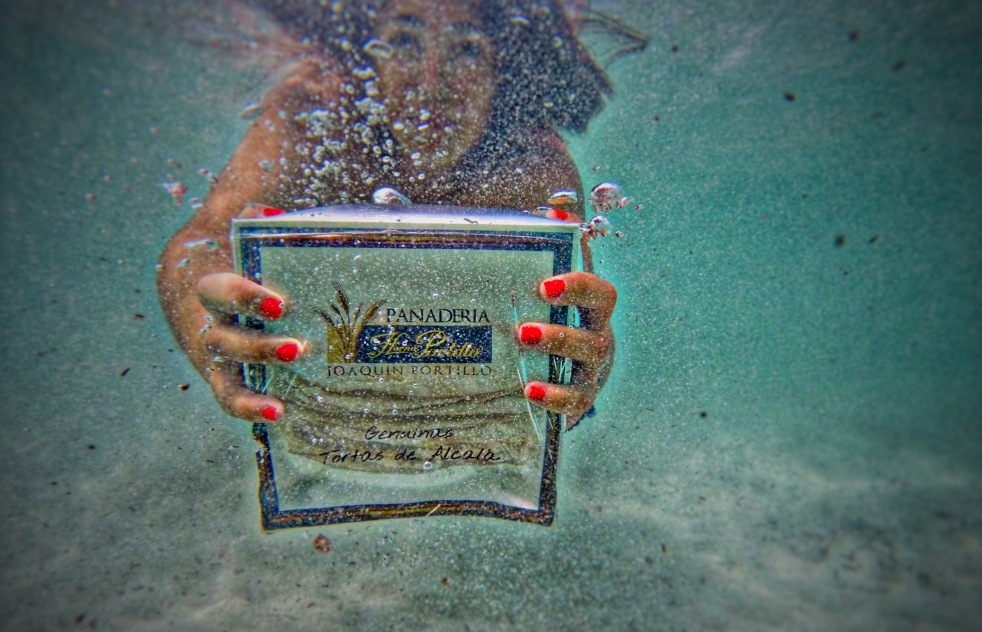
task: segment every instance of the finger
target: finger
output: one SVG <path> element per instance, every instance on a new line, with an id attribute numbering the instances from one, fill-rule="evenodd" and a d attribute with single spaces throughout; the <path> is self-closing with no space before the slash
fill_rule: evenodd
<path id="1" fill-rule="evenodd" d="M 282 316 L 284 309 L 284 302 L 282 297 L 265 287 L 231 272 L 204 275 L 198 282 L 197 289 L 200 302 L 210 311 L 226 314 L 242 314 L 266 320 L 274 320 Z"/>
<path id="2" fill-rule="evenodd" d="M 544 216 L 551 219 L 556 219 L 573 223 L 582 223 L 582 219 L 577 215 L 562 210 L 557 208 L 550 208 L 545 214 Z"/>
<path id="3" fill-rule="evenodd" d="M 605 360 L 612 344 L 609 328 L 599 332 L 586 329 L 536 323 L 525 323 L 516 327 L 516 337 L 521 347 L 537 352 L 548 353 L 570 358 L 585 365 L 600 366 Z"/>
<path id="4" fill-rule="evenodd" d="M 594 398 L 600 389 L 600 366 L 591 366 L 580 363 L 574 362 L 572 372 L 570 383 L 575 386 L 580 387 L 585 387 L 589 390 L 593 390 Z M 591 398 L 591 405 L 593 403 Z"/>
<path id="5" fill-rule="evenodd" d="M 595 275 L 582 272 L 572 272 L 545 280 L 539 286 L 540 295 L 546 302 L 556 305 L 573 305 L 581 308 L 581 318 L 584 327 L 596 330 L 603 328 L 609 321 L 617 301 L 617 292 L 613 285 Z"/>
<path id="6" fill-rule="evenodd" d="M 265 423 L 279 420 L 284 414 L 284 404 L 276 399 L 251 390 L 244 385 L 241 372 L 236 372 L 219 369 L 210 373 L 209 381 L 217 401 L 227 413 L 239 418 L 256 423 Z"/>
<path id="7" fill-rule="evenodd" d="M 303 342 L 294 338 L 274 336 L 253 330 L 232 325 L 214 324 L 204 335 L 204 341 L 207 348 L 217 355 L 241 362 L 272 364 L 281 364 L 293 362 L 304 354 L 306 346 Z"/>
<path id="8" fill-rule="evenodd" d="M 281 209 L 258 203 L 247 203 L 238 216 L 239 219 L 249 219 L 266 217 L 270 217 L 286 213 L 287 211 Z"/>
<path id="9" fill-rule="evenodd" d="M 542 382 L 529 382 L 525 387 L 525 394 L 528 400 L 538 406 L 557 413 L 567 415 L 569 419 L 575 422 L 590 408 L 596 396 L 597 388 L 586 385 L 573 385 L 565 386 Z"/>

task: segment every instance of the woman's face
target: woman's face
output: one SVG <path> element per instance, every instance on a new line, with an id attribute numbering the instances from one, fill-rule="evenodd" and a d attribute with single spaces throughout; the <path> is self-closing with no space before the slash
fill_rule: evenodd
<path id="1" fill-rule="evenodd" d="M 395 138 L 411 153 L 419 152 L 420 169 L 451 166 L 474 145 L 486 127 L 495 86 L 495 55 L 489 38 L 482 32 L 478 17 L 467 2 L 445 2 L 433 0 L 389 0 L 378 14 L 376 37 L 389 43 L 393 50 L 391 57 L 375 62 L 381 92 L 388 100 L 387 108 Z"/>

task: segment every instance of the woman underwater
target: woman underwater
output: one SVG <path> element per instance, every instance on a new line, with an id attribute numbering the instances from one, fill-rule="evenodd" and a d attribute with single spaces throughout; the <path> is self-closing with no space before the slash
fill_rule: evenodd
<path id="1" fill-rule="evenodd" d="M 234 274 L 229 232 L 233 217 L 270 215 L 334 203 L 368 203 L 379 187 L 393 187 L 416 202 L 535 210 L 558 190 L 573 190 L 584 200 L 579 174 L 557 130 L 581 132 L 612 90 L 608 80 L 573 33 L 574 13 L 554 0 L 486 0 L 464 1 L 409 0 L 306 2 L 299 0 L 262 0 L 259 5 L 278 27 L 277 46 L 292 52 L 294 61 L 286 75 L 263 97 L 262 109 L 196 215 L 172 238 L 162 254 L 158 285 L 163 308 L 176 338 L 228 413 L 252 422 L 276 421 L 287 411 L 284 402 L 245 387 L 240 363 L 286 364 L 304 355 L 307 341 L 258 333 L 235 325 L 235 314 L 270 320 L 290 310 L 290 299 Z M 543 280 L 538 291 L 545 302 L 579 308 L 581 328 L 528 322 L 515 328 L 515 340 L 524 349 L 572 358 L 574 369 L 571 385 L 528 382 L 524 395 L 536 405 L 567 415 L 571 426 L 591 407 L 609 371 L 615 345 L 610 320 L 616 300 L 615 287 L 592 273 L 575 272 Z M 219 249 L 197 251 L 188 263 L 185 243 L 202 239 L 218 241 Z M 546 215 L 554 219 L 581 222 L 582 201 L 568 212 L 554 209 Z"/>

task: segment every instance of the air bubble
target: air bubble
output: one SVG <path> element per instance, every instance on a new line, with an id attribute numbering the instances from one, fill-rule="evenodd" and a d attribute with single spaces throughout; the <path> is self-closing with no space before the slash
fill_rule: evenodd
<path id="1" fill-rule="evenodd" d="M 384 187 L 375 191 L 372 197 L 373 203 L 383 205 L 403 205 L 412 203 L 409 198 L 395 189 L 388 187 Z M 395 175 L 399 175 L 397 171 Z"/>
<path id="2" fill-rule="evenodd" d="M 262 114 L 263 109 L 258 103 L 249 103 L 240 111 L 239 116 L 240 119 L 252 120 Z"/>
<path id="3" fill-rule="evenodd" d="M 373 57 L 387 59 L 391 57 L 394 51 L 391 45 L 384 41 L 374 38 L 373 38 L 364 44 L 363 50 Z"/>
<path id="4" fill-rule="evenodd" d="M 216 250 L 220 248 L 220 244 L 216 241 L 207 238 L 190 241 L 184 244 L 185 247 L 190 250 L 204 248 L 208 250 Z"/>
<path id="5" fill-rule="evenodd" d="M 554 205 L 576 204 L 578 201 L 578 196 L 576 192 L 571 190 L 561 190 L 552 194 L 547 201 L 547 204 Z"/>
<path id="6" fill-rule="evenodd" d="M 431 470 L 433 466 L 433 465 L 430 461 L 426 461 L 422 464 L 422 468 L 427 471 Z"/>

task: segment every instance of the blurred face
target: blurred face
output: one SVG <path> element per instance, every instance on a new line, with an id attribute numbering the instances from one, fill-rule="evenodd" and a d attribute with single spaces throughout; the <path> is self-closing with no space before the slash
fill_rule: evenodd
<path id="1" fill-rule="evenodd" d="M 433 0 L 389 0 L 378 14 L 376 37 L 389 43 L 394 51 L 391 57 L 375 62 L 380 91 L 387 97 L 390 124 L 397 140 L 412 153 L 419 152 L 420 167 L 450 167 L 473 146 L 486 127 L 494 90 L 495 58 L 490 39 L 484 34 L 473 10 L 464 2 L 444 2 Z"/>

